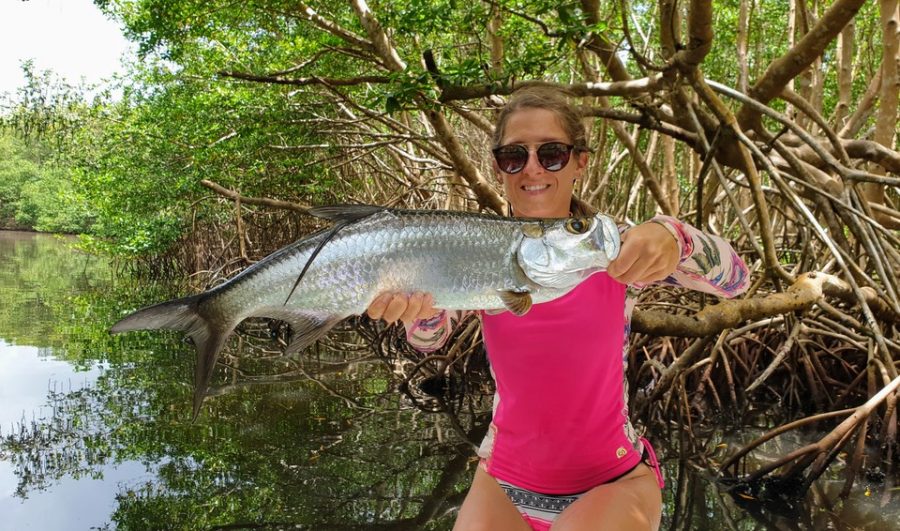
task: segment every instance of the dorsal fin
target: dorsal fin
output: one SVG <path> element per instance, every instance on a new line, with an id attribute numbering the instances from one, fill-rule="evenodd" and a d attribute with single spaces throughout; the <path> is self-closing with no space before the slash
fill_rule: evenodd
<path id="1" fill-rule="evenodd" d="M 342 222 L 349 223 L 369 216 L 378 212 L 389 210 L 385 207 L 369 205 L 359 205 L 349 204 L 347 205 L 335 205 L 315 207 L 308 209 L 307 213 L 312 216 L 337 222 Z"/>
<path id="2" fill-rule="evenodd" d="M 284 305 L 288 305 L 287 304 L 307 271 L 316 257 L 328 242 L 336 236 L 339 231 L 351 223 L 353 221 L 340 221 L 331 227 L 324 235 L 324 236 L 310 255 L 303 268 L 298 276 L 285 300 Z"/>
<path id="3" fill-rule="evenodd" d="M 532 300 L 529 290 L 520 287 L 519 289 L 499 290 L 498 294 L 504 304 L 509 311 L 518 316 L 523 315 L 529 311 L 532 305 Z"/>
<path id="4" fill-rule="evenodd" d="M 302 270 L 295 281 L 284 303 L 286 306 L 303 277 L 316 257 L 328 242 L 335 237 L 340 230 L 353 223 L 379 212 L 389 210 L 383 207 L 368 205 L 335 205 L 331 206 L 314 207 L 307 210 L 307 214 L 317 217 L 337 222 L 323 234 L 325 235 L 312 252 Z"/>

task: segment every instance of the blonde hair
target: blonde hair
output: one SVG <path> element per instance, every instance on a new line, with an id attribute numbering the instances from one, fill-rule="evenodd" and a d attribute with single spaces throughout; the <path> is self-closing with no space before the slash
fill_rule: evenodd
<path id="1" fill-rule="evenodd" d="M 587 144 L 587 135 L 581 111 L 570 103 L 565 97 L 566 93 L 560 89 L 549 87 L 529 87 L 515 91 L 506 104 L 498 114 L 492 139 L 493 147 L 499 147 L 505 135 L 505 129 L 510 116 L 517 111 L 524 109 L 543 109 L 551 111 L 558 117 L 560 124 L 574 146 L 575 153 L 591 151 Z M 570 204 L 570 212 L 577 217 L 585 217 L 594 215 L 598 210 L 573 195 Z M 512 210 L 510 205 L 510 215 Z"/>

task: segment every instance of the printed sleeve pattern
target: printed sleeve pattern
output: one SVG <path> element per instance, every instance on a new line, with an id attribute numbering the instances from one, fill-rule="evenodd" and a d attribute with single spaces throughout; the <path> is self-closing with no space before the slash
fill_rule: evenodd
<path id="1" fill-rule="evenodd" d="M 730 298 L 734 297 L 744 292 L 749 287 L 750 277 L 747 265 L 726 240 L 703 232 L 694 227 L 669 216 L 655 216 L 651 221 L 662 225 L 672 234 L 678 244 L 680 252 L 680 262 L 674 273 L 661 282 Z"/>
<path id="2" fill-rule="evenodd" d="M 409 344 L 418 351 L 425 353 L 433 352 L 441 348 L 447 341 L 460 317 L 459 312 L 454 310 L 443 310 L 431 318 L 416 320 L 406 325 L 406 337 Z"/>

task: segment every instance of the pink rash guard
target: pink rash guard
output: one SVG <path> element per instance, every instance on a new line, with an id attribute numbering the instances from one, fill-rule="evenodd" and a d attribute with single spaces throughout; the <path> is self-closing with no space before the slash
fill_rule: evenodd
<path id="1" fill-rule="evenodd" d="M 644 448 L 628 418 L 626 377 L 627 341 L 636 292 L 601 272 L 591 276 L 566 295 L 548 303 L 534 305 L 527 314 L 518 318 L 508 311 L 493 315 L 482 313 L 484 341 L 497 388 L 494 400 L 494 416 L 489 430 L 478 452 L 489 475 L 519 487 L 543 494 L 573 494 L 583 492 L 625 473 L 639 462 Z M 678 242 L 681 260 L 674 274 L 660 282 L 730 298 L 747 290 L 750 278 L 746 265 L 725 239 L 708 234 L 668 216 L 658 216 L 652 220 L 664 226 Z M 440 348 L 451 334 L 454 324 L 463 317 L 457 311 L 447 310 L 430 319 L 417 321 L 407 329 L 407 340 L 420 351 L 429 352 Z"/>
<path id="2" fill-rule="evenodd" d="M 625 333 L 625 286 L 613 280 L 604 271 L 593 275 L 565 296 L 550 302 L 536 305 L 524 316 L 518 317 L 509 312 L 482 316 L 484 341 L 497 386 L 494 415 L 489 434 L 479 453 L 484 457 L 487 472 L 497 478 L 527 489 L 548 494 L 570 494 L 583 492 L 618 476 L 634 467 L 641 460 L 641 452 L 627 436 L 628 422 L 623 389 L 622 356 Z"/>

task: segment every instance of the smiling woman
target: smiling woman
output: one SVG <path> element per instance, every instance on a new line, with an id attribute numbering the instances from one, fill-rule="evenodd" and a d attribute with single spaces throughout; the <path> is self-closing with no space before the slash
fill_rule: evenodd
<path id="1" fill-rule="evenodd" d="M 660 216 L 646 223 L 623 231 L 621 250 L 605 271 L 594 272 L 560 298 L 534 306 L 527 314 L 480 312 L 484 344 L 497 385 L 491 425 L 478 453 L 481 460 L 457 519 L 455 529 L 585 529 L 598 522 L 611 529 L 632 530 L 656 529 L 660 526 L 662 475 L 651 444 L 637 433 L 629 420 L 625 373 L 631 313 L 635 303 L 625 289 L 662 281 L 732 298 L 747 288 L 749 279 L 746 266 L 723 239 L 707 235 L 672 218 Z M 578 232 L 583 208 L 573 196 L 573 182 L 581 177 L 589 158 L 580 114 L 559 92 L 532 89 L 515 94 L 500 113 L 494 135 L 493 168 L 509 202 L 512 215 L 539 218 L 567 218 L 566 227 Z M 455 312 L 434 313 L 429 294 L 392 293 L 377 297 L 368 310 L 371 318 L 402 319 L 407 323 L 407 339 L 423 352 L 442 347 L 459 317 Z M 698 266 L 697 259 L 709 249 L 714 255 L 715 271 Z M 694 245 L 696 237 L 712 242 L 710 246 Z"/>
<path id="2" fill-rule="evenodd" d="M 531 91 L 514 98 L 500 114 L 494 136 L 494 168 L 496 177 L 503 187 L 513 213 L 518 216 L 547 218 L 567 216 L 570 212 L 570 205 L 575 181 L 581 178 L 588 162 L 588 151 L 581 117 L 570 107 L 542 91 Z M 522 159 L 523 150 L 527 156 Z"/>
<path id="3" fill-rule="evenodd" d="M 568 138 L 552 111 L 544 109 L 524 109 L 509 118 L 508 129 L 517 132 L 513 135 L 505 137 L 495 153 L 495 166 L 512 147 L 526 148 L 528 156 L 524 166 L 516 172 L 506 172 L 497 165 L 496 172 L 511 205 L 515 205 L 512 212 L 518 216 L 543 218 L 562 217 L 568 215 L 575 180 L 580 179 L 587 162 L 587 152 L 577 152 L 573 160 L 565 160 L 565 165 L 552 165 L 548 168 L 542 164 L 540 150 L 549 145 L 568 147 Z"/>

